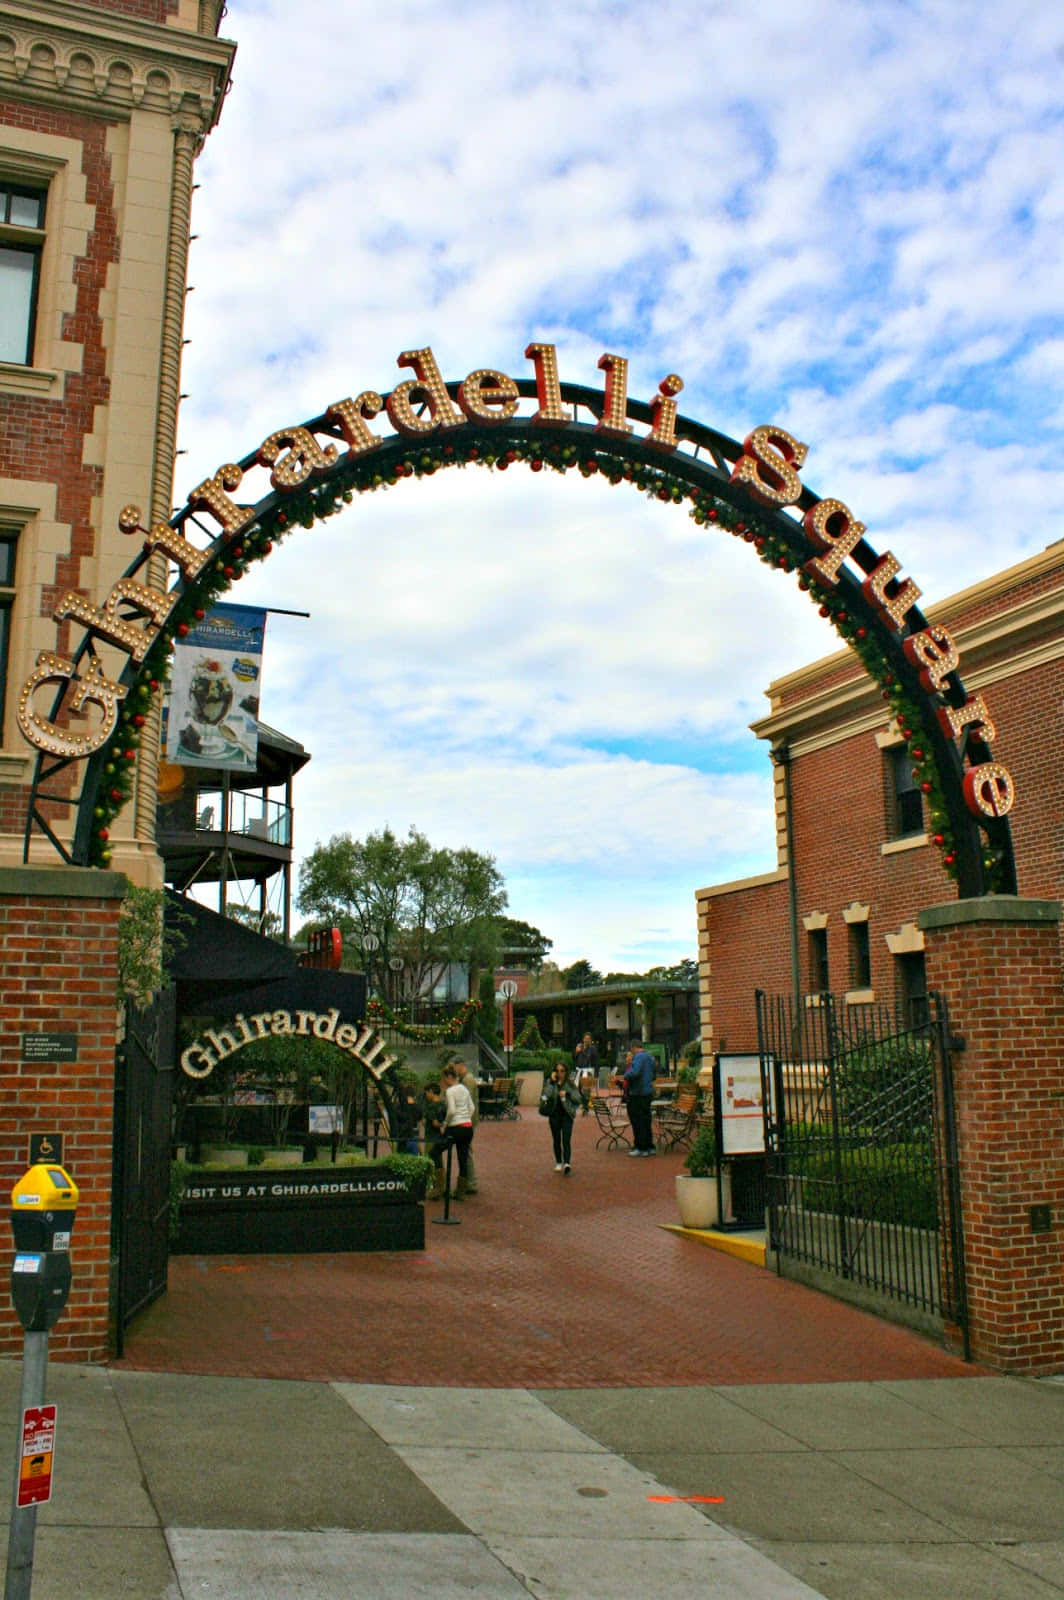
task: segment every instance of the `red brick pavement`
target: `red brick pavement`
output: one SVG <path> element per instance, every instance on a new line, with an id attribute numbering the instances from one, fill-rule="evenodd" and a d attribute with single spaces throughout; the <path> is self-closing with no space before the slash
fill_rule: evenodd
<path id="1" fill-rule="evenodd" d="M 640 1160 L 596 1150 L 593 1118 L 576 1120 L 572 1177 L 554 1172 L 548 1124 L 528 1109 L 519 1123 L 482 1123 L 475 1138 L 480 1193 L 452 1210 L 460 1226 L 426 1225 L 425 1253 L 172 1258 L 168 1293 L 133 1324 L 120 1367 L 191 1374 L 484 1387 L 605 1387 L 897 1379 L 980 1374 L 941 1349 L 934 1342 L 749 1264 L 663 1230 L 676 1219 L 673 1178 L 682 1169 L 679 1155 Z M 428 1219 L 443 1215 L 441 1205 L 429 1205 Z"/>

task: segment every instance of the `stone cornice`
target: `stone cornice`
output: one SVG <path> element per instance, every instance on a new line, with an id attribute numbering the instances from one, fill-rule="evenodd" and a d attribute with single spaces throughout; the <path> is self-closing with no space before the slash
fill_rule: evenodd
<path id="1" fill-rule="evenodd" d="M 1057 544 L 1026 562 L 927 609 L 927 620 L 951 626 L 961 654 L 961 673 L 967 688 L 972 692 L 1022 672 L 1032 671 L 1064 656 L 1064 585 L 1009 605 L 1007 595 L 1024 581 L 1062 568 L 1062 547 Z M 757 737 L 775 742 L 785 735 L 796 756 L 883 725 L 886 718 L 879 691 L 854 655 L 848 650 L 817 660 L 770 684 L 768 692 L 773 706 L 768 715 L 750 724 Z M 958 625 L 952 620 L 982 603 L 999 608 L 971 623 Z M 853 670 L 827 688 L 818 690 L 816 684 L 848 664 Z M 784 693 L 794 698 L 785 707 L 778 704 Z"/>
<path id="2" fill-rule="evenodd" d="M 228 85 L 235 44 L 225 40 L 161 26 L 63 0 L 0 0 L 0 92 L 43 103 L 122 116 L 137 108 L 193 119 L 204 136 L 217 121 Z"/>

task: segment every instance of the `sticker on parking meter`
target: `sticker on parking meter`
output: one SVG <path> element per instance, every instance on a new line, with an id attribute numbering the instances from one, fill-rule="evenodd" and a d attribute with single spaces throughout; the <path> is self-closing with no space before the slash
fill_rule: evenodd
<path id="1" fill-rule="evenodd" d="M 47 1406 L 26 1409 L 23 1414 L 21 1462 L 17 1492 L 17 1507 L 24 1507 L 45 1502 L 51 1499 L 52 1471 L 56 1423 L 56 1405 Z"/>

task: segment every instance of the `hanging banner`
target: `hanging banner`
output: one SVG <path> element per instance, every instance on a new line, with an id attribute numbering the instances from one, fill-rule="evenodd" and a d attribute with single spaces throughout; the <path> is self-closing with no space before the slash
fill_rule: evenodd
<path id="1" fill-rule="evenodd" d="M 166 738 L 166 760 L 182 766 L 247 771 L 256 769 L 261 665 L 266 613 L 264 609 L 221 603 L 174 644 Z"/>

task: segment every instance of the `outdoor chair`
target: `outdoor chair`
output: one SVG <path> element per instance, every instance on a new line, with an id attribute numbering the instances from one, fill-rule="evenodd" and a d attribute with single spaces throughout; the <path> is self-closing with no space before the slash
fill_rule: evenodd
<path id="1" fill-rule="evenodd" d="M 592 1100 L 592 1107 L 600 1133 L 596 1143 L 596 1149 L 605 1144 L 608 1151 L 628 1146 L 631 1142 L 631 1128 L 620 1102 L 612 1102 L 597 1094 Z M 615 1104 L 619 1110 L 614 1109 Z"/>
<path id="2" fill-rule="evenodd" d="M 519 1107 L 520 1096 L 523 1083 L 523 1078 L 511 1078 L 504 1081 L 506 1085 L 505 1098 L 501 1116 L 509 1120 L 520 1120 L 521 1114 Z"/>
<path id="3" fill-rule="evenodd" d="M 697 1095 L 678 1095 L 676 1100 L 661 1107 L 657 1114 L 657 1144 L 663 1152 L 679 1148 L 685 1150 L 689 1148 L 699 1125 L 699 1116 Z"/>

